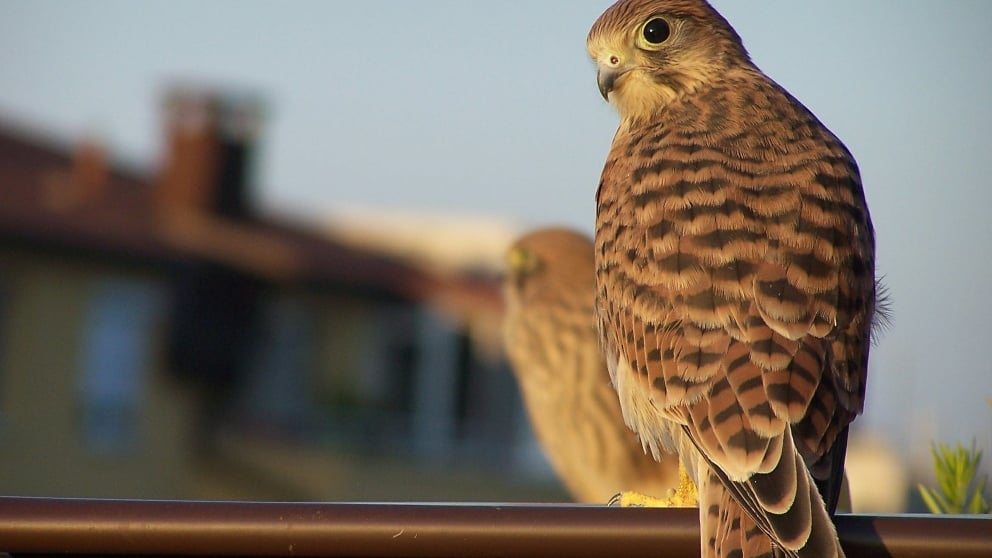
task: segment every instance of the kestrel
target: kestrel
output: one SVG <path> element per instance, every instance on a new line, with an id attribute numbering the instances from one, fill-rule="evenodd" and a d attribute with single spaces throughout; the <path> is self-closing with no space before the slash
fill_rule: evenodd
<path id="1" fill-rule="evenodd" d="M 669 500 L 669 505 L 696 505 L 693 486 L 682 487 L 672 496 L 678 481 L 678 456 L 665 455 L 660 462 L 645 453 L 635 433 L 625 426 L 616 394 L 611 385 L 597 330 L 594 310 L 595 278 L 592 240 L 584 235 L 567 229 L 549 228 L 531 232 L 515 242 L 507 252 L 507 271 L 504 287 L 507 310 L 504 327 L 506 349 L 523 396 L 532 427 L 559 478 L 577 501 L 602 504 L 620 491 L 633 491 Z"/>
<path id="2" fill-rule="evenodd" d="M 699 488 L 703 556 L 843 556 L 831 519 L 841 478 L 848 425 L 863 408 L 871 324 L 875 305 L 874 235 L 855 159 L 845 147 L 807 108 L 753 65 L 738 35 L 722 16 L 703 0 L 622 0 L 605 11 L 589 32 L 587 47 L 598 68 L 599 90 L 620 113 L 620 122 L 603 171 L 597 197 L 596 237 L 597 309 L 607 360 L 626 421 L 653 451 L 677 451 Z"/>

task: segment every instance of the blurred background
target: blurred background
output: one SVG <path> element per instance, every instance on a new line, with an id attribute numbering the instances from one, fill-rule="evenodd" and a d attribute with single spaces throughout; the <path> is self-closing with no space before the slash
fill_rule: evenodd
<path id="1" fill-rule="evenodd" d="M 7 451 L 0 467 L 0 493 L 9 495 L 290 500 L 484 500 L 567 501 L 533 440 L 500 345 L 501 299 L 497 281 L 504 249 L 516 235 L 534 226 L 564 224 L 592 233 L 595 187 L 617 118 L 599 96 L 584 34 L 610 1 L 297 1 L 110 1 L 0 0 L 0 443 Z M 866 413 L 855 424 L 848 462 L 856 511 L 921 511 L 914 482 L 932 482 L 930 440 L 992 446 L 992 366 L 985 354 L 992 273 L 992 194 L 984 162 L 992 146 L 992 37 L 986 31 L 992 8 L 986 1 L 879 0 L 713 1 L 739 32 L 757 64 L 812 109 L 856 153 L 878 235 L 878 265 L 893 299 L 894 320 L 873 351 Z"/>

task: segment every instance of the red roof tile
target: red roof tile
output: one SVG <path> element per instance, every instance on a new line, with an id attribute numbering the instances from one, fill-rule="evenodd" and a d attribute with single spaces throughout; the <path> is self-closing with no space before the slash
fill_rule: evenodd
<path id="1" fill-rule="evenodd" d="M 215 260 L 272 281 L 296 283 L 309 286 L 344 288 L 410 300 L 422 300 L 441 285 L 428 275 L 408 265 L 380 256 L 350 248 L 289 222 L 260 217 L 244 220 L 224 219 L 197 212 L 164 211 L 157 203 L 149 177 L 112 168 L 101 186 L 90 183 L 99 166 L 74 171 L 73 159 L 66 149 L 0 124 L 0 241 L 14 241 L 33 246 L 58 248 L 83 253 L 128 258 L 149 263 L 166 263 L 172 260 L 194 258 Z"/>

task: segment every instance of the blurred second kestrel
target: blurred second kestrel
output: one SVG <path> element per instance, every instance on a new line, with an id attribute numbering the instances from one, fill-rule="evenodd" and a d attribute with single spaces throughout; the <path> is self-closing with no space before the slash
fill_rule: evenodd
<path id="1" fill-rule="evenodd" d="M 667 454 L 659 461 L 646 454 L 635 433 L 624 425 L 616 393 L 612 387 L 600 343 L 594 315 L 595 281 L 592 241 L 587 237 L 568 229 L 540 229 L 523 237 L 510 248 L 507 258 L 508 271 L 504 287 L 507 309 L 505 324 L 505 345 L 516 377 L 520 386 L 532 426 L 558 476 L 578 502 L 603 503 L 620 491 L 634 491 L 657 497 L 669 496 L 678 483 L 678 458 Z M 695 505 L 694 494 L 687 496 L 680 492 L 681 498 L 671 505 Z"/>

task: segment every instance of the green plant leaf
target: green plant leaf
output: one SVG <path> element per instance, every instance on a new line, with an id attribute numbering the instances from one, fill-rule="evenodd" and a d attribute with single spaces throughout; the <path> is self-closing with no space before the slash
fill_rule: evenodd
<path id="1" fill-rule="evenodd" d="M 984 514 L 989 513 L 990 509 L 989 503 L 984 499 L 984 491 L 987 478 L 984 476 L 977 481 L 975 490 L 970 500 L 966 509 L 966 512 L 972 514 Z"/>
<path id="2" fill-rule="evenodd" d="M 973 440 L 969 448 L 958 442 L 953 447 L 940 442 L 931 443 L 931 452 L 938 491 L 919 484 L 918 489 L 925 503 L 932 513 L 989 513 L 991 504 L 985 499 L 985 489 L 987 485 L 987 475 L 978 475 L 982 452 Z"/>
<path id="3" fill-rule="evenodd" d="M 934 493 L 928 488 L 922 484 L 918 484 L 918 489 L 923 500 L 932 514 L 941 514 L 946 513 L 945 509 L 938 501 L 939 496 Z"/>

